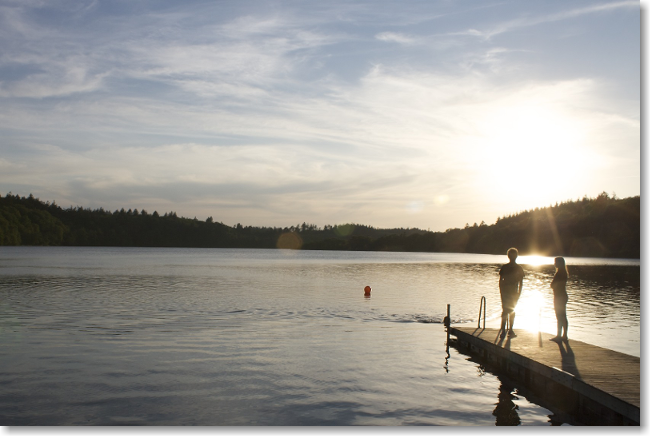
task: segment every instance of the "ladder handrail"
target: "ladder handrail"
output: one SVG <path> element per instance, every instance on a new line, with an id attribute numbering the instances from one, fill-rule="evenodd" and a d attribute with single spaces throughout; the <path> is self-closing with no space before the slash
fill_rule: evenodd
<path id="1" fill-rule="evenodd" d="M 486 308 L 487 304 L 485 295 L 481 297 L 479 312 L 478 321 L 478 328 L 480 328 L 481 320 L 481 309 L 483 313 L 483 328 L 485 329 L 486 312 Z"/>

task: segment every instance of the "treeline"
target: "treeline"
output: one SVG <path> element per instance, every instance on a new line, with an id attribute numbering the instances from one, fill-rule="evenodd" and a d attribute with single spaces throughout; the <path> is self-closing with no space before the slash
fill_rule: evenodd
<path id="1" fill-rule="evenodd" d="M 101 208 L 93 210 L 81 207 L 62 208 L 54 203 L 40 201 L 32 195 L 21 197 L 10 193 L 0 197 L 0 245 L 129 246 L 152 247 L 279 248 L 329 250 L 444 252 L 502 254 L 511 246 L 517 246 L 522 254 L 530 253 L 553 255 L 634 258 L 640 258 L 640 196 L 620 199 L 603 192 L 596 198 L 585 198 L 523 212 L 499 219 L 492 225 L 476 224 L 440 232 L 433 232 L 416 229 L 378 229 L 360 224 L 328 225 L 321 228 L 315 225 L 304 223 L 282 228 L 278 227 L 228 226 L 211 218 L 204 221 L 180 217 L 174 212 L 160 213 L 136 209 L 108 211 Z"/>

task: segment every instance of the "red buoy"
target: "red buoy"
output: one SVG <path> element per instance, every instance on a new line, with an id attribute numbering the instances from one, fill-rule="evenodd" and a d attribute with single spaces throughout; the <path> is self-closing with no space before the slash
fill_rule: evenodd
<path id="1" fill-rule="evenodd" d="M 364 291 L 364 295 L 369 296 L 371 292 L 371 287 L 369 286 L 365 286 Z"/>

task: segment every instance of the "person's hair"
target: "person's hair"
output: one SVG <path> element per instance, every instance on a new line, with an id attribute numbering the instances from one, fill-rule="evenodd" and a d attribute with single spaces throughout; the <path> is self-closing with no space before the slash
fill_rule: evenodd
<path id="1" fill-rule="evenodd" d="M 515 260 L 518 256 L 518 251 L 515 247 L 508 249 L 507 254 L 508 258 L 512 260 Z"/>
<path id="2" fill-rule="evenodd" d="M 562 271 L 566 274 L 567 278 L 569 276 L 568 271 L 565 260 L 563 257 L 556 257 L 554 260 L 554 264 L 556 268 L 556 271 Z"/>

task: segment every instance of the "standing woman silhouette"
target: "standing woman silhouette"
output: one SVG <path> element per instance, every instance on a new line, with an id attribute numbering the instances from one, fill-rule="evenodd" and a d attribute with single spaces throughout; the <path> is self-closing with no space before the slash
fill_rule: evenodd
<path id="1" fill-rule="evenodd" d="M 568 321 L 566 313 L 566 307 L 568 299 L 568 295 L 566 289 L 566 285 L 568 278 L 568 272 L 564 257 L 555 257 L 554 264 L 556 271 L 550 286 L 553 290 L 554 298 L 554 307 L 557 320 L 557 336 L 551 339 L 553 341 L 568 341 L 567 331 L 568 329 Z"/>

